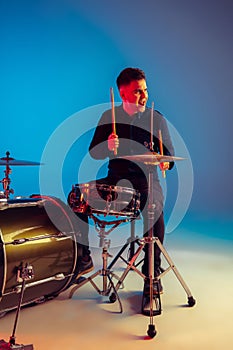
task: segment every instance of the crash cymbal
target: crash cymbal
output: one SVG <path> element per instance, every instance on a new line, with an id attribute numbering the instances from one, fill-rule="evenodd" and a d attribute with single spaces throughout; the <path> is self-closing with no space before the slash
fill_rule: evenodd
<path id="1" fill-rule="evenodd" d="M 172 162 L 186 159 L 184 158 L 172 156 L 169 156 L 161 155 L 155 152 L 148 152 L 144 154 L 134 155 L 133 155 L 118 157 L 121 158 L 126 159 L 132 161 L 142 162 L 146 164 L 148 164 L 159 165 L 160 163 L 167 162 Z"/>
<path id="2" fill-rule="evenodd" d="M 11 157 L 9 157 L 10 153 L 8 152 L 6 152 L 6 157 L 4 157 L 0 158 L 0 167 L 1 165 L 4 166 L 8 165 L 13 166 L 28 166 L 37 165 L 41 165 L 41 163 L 37 162 L 28 161 L 24 160 L 17 160 Z"/>
<path id="3" fill-rule="evenodd" d="M 16 166 L 20 166 L 37 165 L 41 165 L 41 163 L 37 162 L 28 161 L 22 160 L 17 160 L 13 159 L 8 161 L 4 160 L 1 157 L 0 162 L 0 166 L 3 165 L 3 166 L 7 165 Z"/>

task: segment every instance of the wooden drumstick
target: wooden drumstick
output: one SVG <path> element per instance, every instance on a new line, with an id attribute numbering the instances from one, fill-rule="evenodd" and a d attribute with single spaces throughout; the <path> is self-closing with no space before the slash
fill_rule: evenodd
<path id="1" fill-rule="evenodd" d="M 154 106 L 154 102 L 152 102 L 151 113 L 151 121 L 150 130 L 151 128 L 150 132 L 151 136 L 150 134 L 151 137 L 150 142 L 150 149 L 153 153 L 154 149 L 153 144 L 153 118 Z"/>
<path id="2" fill-rule="evenodd" d="M 116 134 L 116 129 L 115 114 L 114 98 L 114 94 L 112 86 L 110 89 L 111 100 L 112 112 L 112 132 L 115 136 Z M 114 155 L 117 155 L 117 148 L 114 148 Z"/>
<path id="3" fill-rule="evenodd" d="M 159 138 L 159 142 L 160 154 L 163 155 L 163 145 L 162 136 L 161 129 L 158 130 Z M 162 173 L 164 178 L 166 177 L 166 173 L 165 170 L 162 170 Z"/>

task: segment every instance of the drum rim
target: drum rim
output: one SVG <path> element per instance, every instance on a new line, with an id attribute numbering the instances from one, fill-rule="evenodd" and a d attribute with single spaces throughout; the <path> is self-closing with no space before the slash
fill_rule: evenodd
<path id="1" fill-rule="evenodd" d="M 101 187 L 105 188 L 106 186 L 106 190 L 109 189 L 114 190 L 114 189 L 118 190 L 122 190 L 118 192 L 132 193 L 136 195 L 139 194 L 139 191 L 133 188 L 129 187 L 122 186 L 116 185 L 111 185 L 104 183 L 100 183 L 97 182 L 93 183 L 85 183 L 77 184 L 76 183 L 75 188 L 92 188 L 96 189 Z M 121 191 L 124 190 L 126 191 Z"/>
<path id="2" fill-rule="evenodd" d="M 0 301 L 1 301 L 3 296 L 3 292 L 5 288 L 6 280 L 6 253 L 5 248 L 2 231 L 1 232 L 1 227 L 0 229 L 0 244 L 2 247 L 2 252 L 0 254 L 0 258 L 2 254 L 2 257 L 0 261 L 0 276 L 2 276 L 2 278 L 0 280 Z"/>

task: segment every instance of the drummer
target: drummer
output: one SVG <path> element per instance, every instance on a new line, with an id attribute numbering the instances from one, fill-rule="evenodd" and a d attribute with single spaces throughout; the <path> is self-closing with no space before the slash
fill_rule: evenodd
<path id="1" fill-rule="evenodd" d="M 118 89 L 122 102 L 120 106 L 105 111 L 102 115 L 99 121 L 89 148 L 90 155 L 95 159 L 104 159 L 109 158 L 107 179 L 101 181 L 109 184 L 129 187 L 129 185 L 140 192 L 140 208 L 143 219 L 143 232 L 144 236 L 148 236 L 148 214 L 147 210 L 148 184 L 148 166 L 142 162 L 133 161 L 121 158 L 128 155 L 142 155 L 147 152 L 152 151 L 170 156 L 174 156 L 174 151 L 165 118 L 157 111 L 146 106 L 148 98 L 148 91 L 145 73 L 141 69 L 128 67 L 121 71 L 116 81 Z M 161 186 L 159 180 L 157 169 L 159 168 L 164 174 L 173 167 L 174 162 L 165 162 L 153 167 L 153 202 L 155 205 L 154 211 L 155 217 L 153 227 L 153 234 L 163 243 L 165 230 L 163 210 L 164 204 L 164 199 Z M 161 258 L 161 252 L 155 243 L 154 258 L 154 277 L 158 276 L 160 272 Z M 148 259 L 148 243 L 144 248 L 145 255 L 142 267 L 142 273 L 149 278 Z M 161 293 L 163 289 L 159 278 L 159 283 L 154 283 L 154 294 Z M 144 288 L 148 287 L 149 280 L 146 277 Z M 162 151 L 161 148 L 161 136 L 162 138 Z"/>

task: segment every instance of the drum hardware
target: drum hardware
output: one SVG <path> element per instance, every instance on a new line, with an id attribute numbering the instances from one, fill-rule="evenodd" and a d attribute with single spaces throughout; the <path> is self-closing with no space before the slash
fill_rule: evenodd
<path id="1" fill-rule="evenodd" d="M 98 233 L 99 241 L 99 247 L 102 247 L 102 269 L 100 269 L 90 276 L 86 278 L 72 288 L 68 298 L 72 298 L 74 292 L 84 285 L 89 281 L 99 294 L 103 296 L 108 296 L 112 288 L 114 292 L 109 298 L 110 302 L 114 302 L 118 300 L 120 308 L 120 313 L 124 312 L 123 311 L 122 304 L 120 300 L 119 296 L 112 280 L 112 276 L 118 280 L 119 280 L 119 277 L 111 271 L 108 267 L 108 258 L 113 256 L 110 255 L 108 250 L 110 246 L 110 240 L 106 239 L 105 237 L 123 222 L 128 222 L 132 220 L 132 218 L 123 218 L 111 221 L 100 220 L 97 216 L 90 212 L 89 214 L 90 218 L 94 221 L 95 228 Z M 93 280 L 97 276 L 102 275 L 102 284 L 103 288 L 101 291 Z M 106 226 L 108 225 L 113 226 L 106 232 Z"/>
<path id="2" fill-rule="evenodd" d="M 4 157 L 0 158 L 0 165 L 2 165 L 6 167 L 5 171 L 4 169 L 5 176 L 0 182 L 2 183 L 5 197 L 8 199 L 10 195 L 14 193 L 14 190 L 10 188 L 10 185 L 11 181 L 9 176 L 12 172 L 10 166 L 26 166 L 41 165 L 41 163 L 28 161 L 22 160 L 17 160 L 11 157 L 10 158 L 10 153 L 8 150 L 6 153 L 6 157 Z"/>
<path id="3" fill-rule="evenodd" d="M 98 236 L 100 240 L 99 243 L 99 247 L 103 247 L 103 243 L 105 239 L 105 236 L 109 234 L 117 227 L 122 223 L 125 222 L 129 222 L 130 220 L 129 218 L 115 219 L 117 220 L 108 221 L 102 220 L 92 213 L 90 213 L 89 216 L 94 222 L 94 226 L 97 232 L 98 232 Z M 107 232 L 106 230 L 106 226 L 112 226 Z"/>
<path id="4" fill-rule="evenodd" d="M 135 244 L 140 245 L 140 241 L 138 236 L 135 236 L 135 220 L 140 220 L 142 216 L 138 215 L 137 216 L 132 218 L 130 221 L 130 236 L 127 240 L 126 242 L 114 258 L 108 267 L 108 269 L 111 269 L 115 264 L 119 258 L 125 262 L 126 264 L 129 263 L 134 256 L 135 254 Z M 127 259 L 123 256 L 124 251 L 126 250 L 129 245 L 129 247 Z M 141 259 L 136 265 L 134 261 L 134 266 L 138 267 L 136 266 L 140 265 L 144 260 L 145 259 Z"/>
<path id="5" fill-rule="evenodd" d="M 18 306 L 17 305 L 16 315 L 13 328 L 12 334 L 10 337 L 9 342 L 6 342 L 3 340 L 0 341 L 0 349 L 23 349 L 32 350 L 34 349 L 32 344 L 24 346 L 25 345 L 20 344 L 16 344 L 16 330 L 20 311 L 23 299 L 24 292 L 25 288 L 25 284 L 27 280 L 30 280 L 34 278 L 34 271 L 32 265 L 26 263 L 25 266 L 20 266 L 22 267 L 18 268 L 17 275 L 17 282 L 21 283 L 21 289 L 19 297 Z"/>
<path id="6" fill-rule="evenodd" d="M 135 254 L 134 254 L 129 262 L 127 262 L 127 267 L 119 279 L 114 290 L 118 290 L 121 286 L 129 271 L 132 269 L 138 273 L 145 280 L 143 281 L 149 280 L 149 309 L 145 308 L 148 301 L 148 297 L 145 293 L 145 289 L 143 290 L 142 307 L 142 313 L 145 315 L 150 317 L 150 323 L 147 332 L 148 336 L 152 338 L 157 334 L 153 320 L 153 317 L 161 313 L 161 305 L 160 292 L 153 296 L 153 285 L 157 283 L 157 290 L 159 290 L 158 282 L 168 271 L 172 270 L 188 296 L 188 306 L 193 307 L 196 302 L 192 295 L 190 290 L 184 281 L 171 258 L 158 238 L 153 236 L 154 211 L 155 205 L 153 202 L 153 167 L 163 162 L 172 162 L 178 160 L 183 160 L 184 158 L 160 155 L 154 152 L 148 152 L 143 155 L 124 156 L 120 158 L 142 162 L 147 165 L 149 174 L 148 183 L 148 222 L 149 228 L 148 237 L 145 237 L 139 241 L 140 245 Z M 158 276 L 155 276 L 154 271 L 154 244 L 158 244 L 157 245 L 164 256 L 169 266 Z M 138 270 L 134 265 L 143 248 L 147 244 L 149 244 L 148 251 L 149 260 L 148 258 L 149 277 L 147 277 Z M 114 294 L 112 298 L 114 300 Z"/>
<path id="7" fill-rule="evenodd" d="M 109 257 L 113 257 L 109 254 L 110 240 L 104 238 L 119 225 L 124 222 L 131 222 L 131 236 L 124 248 L 124 251 L 129 243 L 130 245 L 131 256 L 134 252 L 134 242 L 135 240 L 134 227 L 135 229 L 134 220 L 139 218 L 140 194 L 132 188 L 121 187 L 93 181 L 93 182 L 72 186 L 72 190 L 68 197 L 68 202 L 73 211 L 79 213 L 84 213 L 90 217 L 94 222 L 95 229 L 98 233 L 99 241 L 99 246 L 102 247 L 102 252 L 103 268 L 95 273 L 91 276 L 82 281 L 72 288 L 69 296 L 71 299 L 75 291 L 88 282 L 90 282 L 100 295 L 108 296 L 113 289 L 113 292 L 109 298 L 110 302 L 114 302 L 118 299 L 120 306 L 120 312 L 122 312 L 122 305 L 114 285 L 111 277 L 115 277 L 119 281 L 119 277 L 115 275 L 109 267 L 107 267 L 107 261 Z M 93 280 L 97 275 L 102 275 L 103 279 L 103 288 L 101 291 L 93 281 Z M 105 217 L 106 215 L 110 216 L 114 215 L 116 219 L 111 221 L 100 220 L 97 216 L 101 214 Z M 111 268 L 119 258 L 119 255 L 111 264 Z M 107 231 L 106 230 L 107 225 L 113 226 Z M 107 283 L 109 279 L 109 284 Z"/>
<path id="8" fill-rule="evenodd" d="M 52 238 L 59 239 L 63 238 L 68 239 L 72 238 L 72 234 L 68 235 L 64 233 L 60 232 L 56 235 L 52 234 L 36 236 L 32 238 L 26 238 L 14 239 L 13 241 L 9 242 L 5 242 L 5 245 L 18 245 L 23 244 L 29 242 L 45 239 L 50 239 Z M 35 226 L 34 228 L 36 228 Z"/>
<path id="9" fill-rule="evenodd" d="M 67 277 L 62 273 L 52 276 L 42 280 L 29 283 L 27 283 L 24 287 L 25 289 L 28 288 L 36 286 L 52 281 L 60 281 L 65 279 Z M 22 286 L 20 285 L 15 287 L 13 292 L 17 294 L 21 292 Z M 12 293 L 7 293 L 10 294 Z"/>

